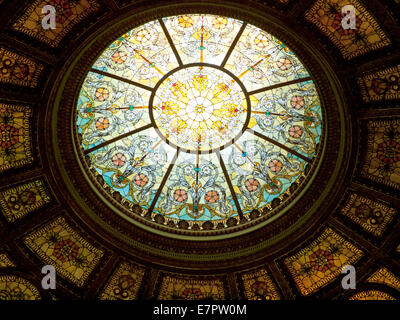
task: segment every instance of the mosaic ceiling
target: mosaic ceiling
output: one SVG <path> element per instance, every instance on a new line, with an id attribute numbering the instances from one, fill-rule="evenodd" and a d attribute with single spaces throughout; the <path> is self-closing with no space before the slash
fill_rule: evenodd
<path id="1" fill-rule="evenodd" d="M 262 209 L 289 189 L 303 173 L 307 164 L 311 162 L 318 148 L 322 129 L 322 112 L 317 90 L 306 69 L 292 51 L 276 37 L 252 25 L 227 17 L 211 15 L 186 15 L 168 17 L 144 24 L 119 37 L 104 51 L 93 65 L 82 86 L 77 106 L 76 131 L 81 135 L 83 152 L 89 155 L 91 164 L 111 188 L 129 201 L 149 210 L 174 220 L 217 221 L 240 215 L 246 217 L 253 210 Z"/>
<path id="2" fill-rule="evenodd" d="M 207 0 L 199 2 L 176 0 L 91 0 L 0 0 L 0 300 L 155 299 L 271 300 L 320 299 L 351 300 L 400 300 L 400 90 L 400 61 L 398 39 L 400 32 L 400 2 L 396 0 L 240 0 Z M 42 266 L 53 265 L 57 275 L 57 290 L 42 287 Z M 350 264 L 356 271 L 356 289 L 343 290 L 342 269 Z M 57 11 L 56 28 L 43 30 L 44 5 L 53 5 Z M 356 17 L 354 29 L 345 29 L 340 22 L 346 17 L 345 6 L 353 6 Z"/>

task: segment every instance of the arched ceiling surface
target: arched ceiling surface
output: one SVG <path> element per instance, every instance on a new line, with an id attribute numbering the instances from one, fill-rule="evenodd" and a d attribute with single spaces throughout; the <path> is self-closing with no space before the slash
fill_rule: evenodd
<path id="1" fill-rule="evenodd" d="M 395 1 L 309 1 L 166 1 L 80 0 L 62 5 L 54 1 L 22 1 L 18 4 L 1 0 L 0 84 L 0 297 L 9 299 L 94 298 L 106 299 L 199 298 L 295 299 L 300 297 L 354 299 L 398 299 L 400 287 L 399 243 L 400 133 L 399 79 L 400 75 L 399 38 L 399 4 Z M 81 87 L 91 67 L 107 47 L 120 36 L 141 25 L 164 17 L 200 13 L 229 17 L 253 25 L 274 35 L 293 51 L 309 73 L 320 98 L 325 123 L 318 150 L 297 184 L 271 202 L 268 207 L 235 216 L 221 224 L 192 223 L 188 225 L 139 207 L 111 190 L 94 168 L 90 156 L 79 150 L 83 137 L 76 133 L 73 120 Z M 46 264 L 53 264 L 59 274 L 56 293 L 41 290 L 41 267 Z M 58 10 L 57 29 L 45 31 L 41 28 L 41 8 L 46 4 L 54 4 Z M 357 290 L 350 293 L 341 289 L 341 268 L 349 263 L 357 269 Z M 341 6 L 354 5 L 357 15 L 355 31 L 341 28 Z M 227 185 L 232 196 L 239 190 Z M 215 199 L 216 195 L 209 193 L 208 199 Z"/>

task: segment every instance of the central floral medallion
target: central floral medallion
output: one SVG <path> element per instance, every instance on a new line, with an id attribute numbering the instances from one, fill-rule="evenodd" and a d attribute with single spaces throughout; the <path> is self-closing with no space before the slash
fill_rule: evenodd
<path id="1" fill-rule="evenodd" d="M 171 145 L 190 151 L 210 151 L 228 144 L 240 136 L 246 126 L 246 121 L 249 108 L 246 97 L 238 79 L 222 70 L 212 67 L 194 66 L 178 70 L 163 79 L 156 90 L 151 108 L 154 119 L 160 135 Z"/>

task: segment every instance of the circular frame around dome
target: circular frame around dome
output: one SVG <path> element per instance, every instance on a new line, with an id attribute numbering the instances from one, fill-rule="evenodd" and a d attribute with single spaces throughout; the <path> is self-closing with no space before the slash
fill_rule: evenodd
<path id="1" fill-rule="evenodd" d="M 337 190 L 333 190 L 335 183 L 340 183 L 346 174 L 348 150 L 352 146 L 345 143 L 347 137 L 343 134 L 348 128 L 343 103 L 339 97 L 340 87 L 339 83 L 325 66 L 324 59 L 312 44 L 300 43 L 301 36 L 283 27 L 279 19 L 266 15 L 262 17 L 242 8 L 234 8 L 203 2 L 194 4 L 152 8 L 141 13 L 128 12 L 124 18 L 117 17 L 108 25 L 101 28 L 71 54 L 71 60 L 67 62 L 54 87 L 50 104 L 54 106 L 52 115 L 48 118 L 51 124 L 53 134 L 46 134 L 56 154 L 52 168 L 54 177 L 63 177 L 65 185 L 69 191 L 69 203 L 80 218 L 101 236 L 104 229 L 108 240 L 128 252 L 146 252 L 147 255 L 168 257 L 174 261 L 178 259 L 188 261 L 208 261 L 212 265 L 219 261 L 253 254 L 253 258 L 266 254 L 260 252 L 275 245 L 275 250 L 280 250 L 279 241 L 287 237 L 306 223 L 311 216 L 315 218 L 302 230 L 305 232 L 322 218 L 317 211 L 322 204 L 326 207 L 334 206 Z M 90 165 L 85 157 L 76 153 L 76 147 L 81 141 L 74 135 L 70 117 L 76 102 L 76 93 L 93 61 L 114 38 L 116 34 L 121 34 L 145 22 L 166 16 L 197 12 L 223 15 L 243 20 L 271 33 L 291 47 L 307 68 L 317 86 L 322 103 L 326 112 L 324 117 L 327 124 L 321 140 L 325 140 L 324 146 L 315 158 L 319 160 L 317 168 L 308 168 L 314 172 L 301 182 L 307 185 L 292 195 L 295 199 L 287 206 L 283 208 L 276 202 L 273 209 L 280 212 L 271 219 L 266 215 L 260 217 L 254 216 L 249 222 L 235 221 L 230 228 L 219 230 L 209 230 L 193 231 L 170 227 L 141 215 L 142 211 L 118 198 L 110 199 L 105 192 L 98 191 L 105 186 L 100 179 L 93 181 L 86 178 L 90 171 Z M 129 222 L 120 215 L 122 211 L 131 215 Z M 310 184 L 316 178 L 319 182 L 318 186 Z M 62 112 L 59 111 L 62 100 Z"/>

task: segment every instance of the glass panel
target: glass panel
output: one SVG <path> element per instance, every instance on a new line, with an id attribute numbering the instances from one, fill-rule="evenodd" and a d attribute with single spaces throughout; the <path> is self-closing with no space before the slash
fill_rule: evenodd
<path id="1" fill-rule="evenodd" d="M 183 64 L 179 66 L 177 57 L 159 21 L 149 22 L 126 33 L 111 44 L 99 57 L 83 83 L 77 105 L 77 132 L 81 135 L 83 149 L 88 150 L 91 163 L 107 184 L 122 196 L 122 202 L 128 201 L 165 216 L 174 220 L 187 220 L 184 224 L 189 230 L 196 221 L 212 221 L 203 228 L 218 228 L 227 226 L 229 218 L 249 213 L 255 209 L 272 210 L 272 201 L 277 198 L 282 201 L 292 194 L 303 179 L 308 160 L 315 156 L 322 133 L 322 109 L 316 88 L 305 68 L 289 48 L 273 36 L 252 25 L 243 26 L 243 22 L 229 18 L 211 15 L 194 14 L 164 18 L 163 22 Z M 175 163 L 170 167 L 179 147 L 180 153 Z M 225 165 L 221 166 L 217 150 L 221 152 L 222 160 Z M 286 84 L 294 79 L 298 83 Z M 228 63 L 221 67 L 226 58 Z"/>
<path id="2" fill-rule="evenodd" d="M 241 79 L 249 92 L 258 89 L 301 78 L 308 77 L 309 75 L 305 68 L 291 50 L 283 43 L 273 36 L 252 25 L 248 25 L 241 36 L 225 67 Z"/>
<path id="3" fill-rule="evenodd" d="M 199 62 L 220 65 L 223 61 L 234 39 L 242 26 L 243 22 L 233 19 L 225 17 L 209 15 L 202 15 L 194 14 L 192 15 L 187 15 L 164 18 L 163 20 L 172 38 L 183 63 L 186 64 Z"/>
<path id="4" fill-rule="evenodd" d="M 316 89 L 312 81 L 308 81 L 256 94 L 250 97 L 252 105 L 252 115 L 249 126 L 253 130 L 258 132 L 281 143 L 307 157 L 312 158 L 315 154 L 321 136 L 322 128 L 322 114 L 320 102 Z"/>
<path id="5" fill-rule="evenodd" d="M 212 220 L 225 219 L 229 217 L 237 215 L 237 210 L 227 184 L 216 154 L 196 155 L 198 154 L 181 153 L 156 204 L 154 211 L 176 219 L 195 220 Z"/>
<path id="6" fill-rule="evenodd" d="M 89 154 L 92 165 L 110 187 L 121 194 L 126 199 L 147 209 L 153 200 L 167 169 L 171 162 L 176 152 L 173 148 L 163 143 L 153 128 L 151 128 L 124 139 L 108 145 Z"/>
<path id="7" fill-rule="evenodd" d="M 150 123 L 150 119 L 148 113 L 148 104 L 150 95 L 149 91 L 136 87 L 120 81 L 91 72 L 90 72 L 84 82 L 78 100 L 77 130 L 82 136 L 82 145 L 85 150 Z"/>
<path id="8" fill-rule="evenodd" d="M 294 182 L 296 182 L 304 169 L 306 162 L 278 147 L 262 139 L 255 136 L 250 132 L 245 132 L 243 136 L 233 145 L 227 149 L 221 151 L 222 158 L 225 164 L 236 194 L 244 214 L 250 212 L 254 209 L 265 207 L 267 205 L 271 209 L 270 203 L 274 199 L 282 195 L 290 186 Z"/>
<path id="9" fill-rule="evenodd" d="M 153 21 L 130 31 L 119 38 L 106 49 L 95 63 L 93 68 L 103 71 L 152 87 L 161 79 L 163 75 L 174 68 L 178 67 L 178 63 L 159 22 Z"/>

